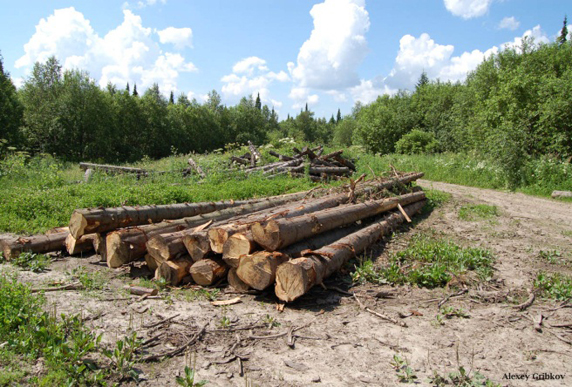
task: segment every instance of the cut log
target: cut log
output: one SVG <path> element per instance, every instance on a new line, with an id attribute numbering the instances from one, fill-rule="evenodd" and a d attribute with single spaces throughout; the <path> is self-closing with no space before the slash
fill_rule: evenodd
<path id="1" fill-rule="evenodd" d="M 160 265 L 160 264 L 164 262 L 165 261 L 157 262 L 155 259 L 155 258 L 148 254 L 146 254 L 144 258 L 150 271 L 155 272 L 156 270 Z"/>
<path id="2" fill-rule="evenodd" d="M 251 199 L 253 200 L 187 203 L 153 206 L 124 207 L 108 208 L 78 209 L 73 212 L 70 221 L 69 231 L 76 239 L 86 234 L 93 233 L 101 233 L 122 228 L 160 222 L 166 220 L 179 219 L 222 210 L 224 209 L 258 202 L 265 199 Z"/>
<path id="3" fill-rule="evenodd" d="M 240 293 L 244 293 L 251 289 L 250 288 L 247 284 L 246 284 L 237 276 L 236 272 L 237 268 L 230 268 L 227 275 L 227 280 L 230 286 L 234 288 L 234 290 Z"/>
<path id="4" fill-rule="evenodd" d="M 336 161 L 354 171 L 356 171 L 357 170 L 355 165 L 350 161 L 344 158 L 339 155 L 332 156 Z"/>
<path id="5" fill-rule="evenodd" d="M 262 173 L 266 175 L 270 174 L 274 174 L 278 172 L 294 172 L 303 173 L 305 169 L 305 165 L 300 165 L 296 166 L 285 166 L 287 167 L 281 166 L 277 166 L 271 169 L 265 171 Z"/>
<path id="6" fill-rule="evenodd" d="M 192 169 L 196 171 L 198 175 L 202 178 L 206 178 L 206 175 L 200 166 L 196 163 L 192 157 L 189 157 L 188 162 Z"/>
<path id="7" fill-rule="evenodd" d="M 189 271 L 194 281 L 199 285 L 204 286 L 208 286 L 212 285 L 217 282 L 225 276 L 227 272 L 228 267 L 222 260 L 208 259 L 204 259 L 194 263 L 191 267 Z"/>
<path id="8" fill-rule="evenodd" d="M 307 293 L 314 285 L 319 284 L 326 278 L 341 268 L 345 262 L 359 254 L 377 241 L 380 237 L 389 233 L 398 225 L 404 221 L 403 215 L 398 211 L 384 217 L 382 221 L 360 230 L 332 244 L 318 250 L 305 253 L 304 257 L 294 259 L 284 263 L 278 267 L 276 274 L 276 281 L 275 292 L 277 297 L 283 301 L 290 302 Z M 411 217 L 423 207 L 425 200 L 404 207 L 407 214 Z"/>
<path id="9" fill-rule="evenodd" d="M 261 155 L 257 148 L 255 147 L 253 143 L 249 140 L 248 143 L 249 149 L 251 153 L 252 157 L 251 158 L 251 166 L 254 167 L 257 161 L 261 159 Z"/>
<path id="10" fill-rule="evenodd" d="M 51 252 L 60 251 L 65 248 L 65 241 L 70 232 L 65 231 L 63 232 L 55 233 L 46 235 L 44 234 L 25 237 L 12 238 L 0 240 L 0 247 L 6 260 L 10 260 L 16 257 L 23 252 L 28 252 L 40 254 Z"/>
<path id="11" fill-rule="evenodd" d="M 182 238 L 184 246 L 194 262 L 201 260 L 212 255 L 212 250 L 210 245 L 210 241 L 207 233 L 207 229 L 199 232 L 195 232 L 191 234 L 184 235 Z"/>
<path id="12" fill-rule="evenodd" d="M 87 234 L 82 236 L 78 239 L 75 239 L 70 233 L 66 238 L 65 243 L 66 249 L 69 255 L 74 255 L 95 250 L 95 244 L 100 243 L 100 238 L 99 234 L 93 233 L 95 234 Z"/>
<path id="13" fill-rule="evenodd" d="M 111 165 L 107 165 L 90 163 L 80 162 L 80 169 L 84 170 L 90 169 L 95 170 L 99 170 L 112 173 L 130 173 L 140 175 L 147 175 L 148 171 L 138 168 L 128 167 L 124 167 Z"/>
<path id="14" fill-rule="evenodd" d="M 256 222 L 266 221 L 268 217 L 275 217 L 290 218 L 338 206 L 347 202 L 349 198 L 347 194 L 339 194 L 317 199 L 311 199 L 304 203 L 294 203 L 288 208 L 278 207 L 266 213 L 261 213 L 253 214 L 243 219 L 237 224 L 228 223 L 222 226 L 213 225 L 208 232 L 212 251 L 219 254 L 223 254 L 224 244 L 228 238 L 235 233 L 247 231 Z M 396 185 L 400 185 L 407 184 L 423 176 L 422 172 L 404 176 L 398 179 L 376 182 L 372 185 L 356 190 L 356 193 L 371 193 L 379 190 L 388 189 Z"/>
<path id="15" fill-rule="evenodd" d="M 322 160 L 327 160 L 333 158 L 342 154 L 343 152 L 343 150 L 339 150 L 322 156 L 319 158 Z"/>
<path id="16" fill-rule="evenodd" d="M 259 290 L 263 290 L 274 283 L 276 272 L 278 265 L 291 259 L 301 257 L 304 251 L 319 249 L 361 229 L 364 226 L 356 224 L 348 227 L 336 229 L 306 240 L 299 242 L 277 252 L 258 252 L 251 255 L 243 256 L 238 260 L 239 264 L 237 273 L 243 282 L 253 288 Z"/>
<path id="17" fill-rule="evenodd" d="M 96 234 L 89 234 L 97 236 L 93 239 L 93 243 L 94 251 L 104 259 L 105 259 L 106 251 L 106 243 L 105 245 L 106 238 L 105 236 L 98 233 L 94 233 Z"/>
<path id="18" fill-rule="evenodd" d="M 182 282 L 184 278 L 188 276 L 190 267 L 193 263 L 190 257 L 183 257 L 176 260 L 162 262 L 158 267 L 156 271 L 155 278 L 158 279 L 164 279 L 169 285 L 176 286 Z"/>
<path id="19" fill-rule="evenodd" d="M 552 198 L 572 198 L 572 191 L 553 191 L 551 195 Z"/>
<path id="20" fill-rule="evenodd" d="M 238 267 L 240 258 L 241 256 L 249 254 L 256 250 L 257 244 L 255 243 L 251 232 L 248 231 L 243 233 L 236 233 L 232 235 L 228 238 L 224 244 L 223 249 L 223 259 L 229 266 L 234 268 Z"/>
<path id="21" fill-rule="evenodd" d="M 199 244 L 199 251 L 185 246 L 184 237 L 192 233 L 191 230 L 185 229 L 185 230 L 172 233 L 164 233 L 151 237 L 146 243 L 147 251 L 157 259 L 162 261 L 176 258 L 179 256 L 189 253 L 194 260 L 198 260 L 203 258 L 196 258 L 201 251 L 208 253 L 208 251 L 202 248 L 202 244 Z M 293 199 L 299 199 L 303 194 L 291 194 L 262 199 L 258 202 L 228 209 L 217 212 L 206 214 L 210 219 L 220 221 L 231 218 L 261 211 L 288 203 Z M 190 244 L 196 243 L 192 239 L 188 239 Z"/>
<path id="22" fill-rule="evenodd" d="M 308 156 L 309 159 L 312 160 L 316 159 L 318 157 L 314 152 L 314 150 L 309 148 L 310 147 L 305 146 L 302 150 L 302 153 Z M 318 149 L 320 149 L 319 147 Z"/>
<path id="23" fill-rule="evenodd" d="M 278 158 L 281 161 L 290 161 L 294 159 L 293 157 L 280 154 L 272 150 L 270 150 L 269 153 L 271 155 Z"/>
<path id="24" fill-rule="evenodd" d="M 69 232 L 69 227 L 65 226 L 66 227 L 57 227 L 50 229 L 43 234 L 47 235 L 58 234 L 64 232 Z"/>
<path id="25" fill-rule="evenodd" d="M 349 174 L 351 170 L 347 167 L 323 167 L 311 166 L 309 170 L 310 174 L 320 175 L 324 173 L 327 174 L 334 174 L 338 175 Z"/>
<path id="26" fill-rule="evenodd" d="M 274 251 L 310 237 L 335 228 L 394 209 L 398 204 L 407 205 L 425 199 L 424 191 L 396 197 L 352 205 L 346 205 L 341 207 L 324 210 L 288 219 L 274 219 L 264 223 L 256 222 L 251 228 L 255 241 L 267 251 Z"/>
<path id="27" fill-rule="evenodd" d="M 263 290 L 274 283 L 277 269 L 279 265 L 289 260 L 287 255 L 277 252 L 258 252 L 252 255 L 248 255 L 240 257 L 240 263 L 237 269 L 237 275 L 245 284 L 257 290 Z"/>

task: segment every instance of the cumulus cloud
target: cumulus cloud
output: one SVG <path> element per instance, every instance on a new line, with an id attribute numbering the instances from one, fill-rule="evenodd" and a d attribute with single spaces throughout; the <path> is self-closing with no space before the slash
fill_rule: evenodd
<path id="1" fill-rule="evenodd" d="M 501 21 L 498 26 L 499 29 L 508 29 L 512 31 L 513 31 L 519 28 L 520 24 L 520 22 L 514 17 L 506 17 L 501 20 Z"/>
<path id="2" fill-rule="evenodd" d="M 165 29 L 157 31 L 158 36 L 159 34 L 159 39 L 162 44 L 173 44 L 177 49 L 181 50 L 187 47 L 192 48 L 192 28 L 181 28 L 169 27 Z"/>
<path id="3" fill-rule="evenodd" d="M 520 37 L 516 37 L 512 42 L 508 42 L 501 45 L 501 49 L 513 48 L 519 50 L 522 46 L 523 41 L 525 38 L 530 41 L 534 42 L 536 44 L 543 43 L 545 44 L 550 42 L 550 40 L 546 33 L 543 31 L 540 25 L 538 25 L 533 28 L 524 32 L 524 34 Z"/>
<path id="4" fill-rule="evenodd" d="M 365 8 L 365 0 L 326 0 L 322 3 L 314 5 L 310 12 L 313 19 L 314 27 L 310 37 L 301 47 L 298 55 L 296 64 L 289 62 L 288 67 L 293 79 L 299 87 L 307 87 L 325 90 L 336 89 L 353 86 L 359 83 L 357 68 L 365 57 L 368 51 L 365 35 L 370 26 L 369 15 Z"/>
<path id="5" fill-rule="evenodd" d="M 288 95 L 290 99 L 294 100 L 292 107 L 296 109 L 305 107 L 306 103 L 310 106 L 316 105 L 319 101 L 319 96 L 316 94 L 310 94 L 310 89 L 303 87 L 293 87 Z"/>
<path id="6" fill-rule="evenodd" d="M 167 3 L 167 0 L 141 0 L 136 2 L 130 3 L 127 1 L 123 3 L 123 9 L 130 9 L 135 8 L 140 9 L 144 8 L 148 6 L 152 6 L 158 3 L 165 4 Z"/>
<path id="7" fill-rule="evenodd" d="M 222 93 L 225 98 L 233 100 L 249 95 L 255 95 L 259 94 L 262 102 L 266 103 L 271 102 L 269 86 L 275 82 L 286 82 L 291 79 L 286 72 L 282 71 L 277 73 L 269 70 L 266 61 L 258 57 L 253 56 L 244 59 L 236 63 L 232 69 L 232 73 L 222 77 L 221 80 L 224 84 L 222 88 Z"/>
<path id="8" fill-rule="evenodd" d="M 29 70 L 36 61 L 43 62 L 50 56 L 57 56 L 65 69 L 78 68 L 89 71 L 90 75 L 103 86 L 110 82 L 122 87 L 128 82 L 137 83 L 141 91 L 157 82 L 162 91 L 167 94 L 171 91 L 177 91 L 177 80 L 181 72 L 197 71 L 196 67 L 179 54 L 161 51 L 159 44 L 155 40 L 151 29 L 143 26 L 141 17 L 128 10 L 123 10 L 124 18 L 122 24 L 101 37 L 95 32 L 83 14 L 72 7 L 55 11 L 47 18 L 42 18 L 36 27 L 36 31 L 24 48 L 25 54 L 16 61 L 16 67 Z"/>
<path id="9" fill-rule="evenodd" d="M 383 82 L 383 79 L 377 78 L 373 80 L 361 80 L 359 85 L 351 88 L 350 92 L 355 103 L 356 102 L 360 102 L 363 104 L 368 104 L 374 101 L 381 95 L 387 94 L 391 95 L 395 94 L 398 90 L 392 89 Z"/>
<path id="10" fill-rule="evenodd" d="M 444 0 L 445 8 L 454 15 L 467 19 L 478 17 L 485 15 L 488 11 L 493 1 L 494 0 Z"/>

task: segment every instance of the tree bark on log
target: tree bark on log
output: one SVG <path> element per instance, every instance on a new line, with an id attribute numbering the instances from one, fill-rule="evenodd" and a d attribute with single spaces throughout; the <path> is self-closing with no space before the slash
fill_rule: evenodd
<path id="1" fill-rule="evenodd" d="M 99 234 L 95 233 L 92 234 L 87 234 L 82 236 L 78 239 L 74 238 L 70 233 L 66 238 L 65 243 L 66 249 L 69 255 L 76 255 L 84 252 L 95 251 L 95 244 L 99 243 L 100 238 L 101 238 Z"/>
<path id="2" fill-rule="evenodd" d="M 319 158 L 322 160 L 327 160 L 331 158 L 333 158 L 342 154 L 343 152 L 343 150 L 338 150 L 322 156 Z"/>
<path id="3" fill-rule="evenodd" d="M 81 169 L 85 171 L 86 169 L 99 170 L 115 173 L 131 173 L 139 175 L 147 175 L 148 171 L 143 169 L 130 167 L 125 167 L 110 165 L 99 164 L 80 162 L 79 164 Z"/>
<path id="4" fill-rule="evenodd" d="M 337 208 L 328 209 L 289 219 L 274 219 L 263 223 L 258 222 L 251 227 L 255 241 L 267 251 L 275 251 L 299 241 L 332 229 L 366 218 L 371 217 L 390 210 L 396 208 L 398 204 L 407 205 L 425 199 L 424 191 L 395 197 L 352 205 L 347 205 Z"/>
<path id="5" fill-rule="evenodd" d="M 245 293 L 249 291 L 250 287 L 246 284 L 237 276 L 236 272 L 237 268 L 230 268 L 227 275 L 227 280 L 230 286 L 236 291 L 240 293 Z"/>
<path id="6" fill-rule="evenodd" d="M 291 302 L 308 292 L 314 285 L 319 284 L 326 278 L 341 268 L 345 262 L 354 257 L 379 240 L 382 236 L 387 234 L 404 221 L 404 216 L 399 212 L 395 212 L 384 217 L 381 221 L 347 236 L 332 244 L 315 251 L 306 252 L 304 257 L 294 259 L 284 263 L 278 267 L 276 274 L 276 281 L 275 292 L 277 297 L 286 302 Z M 410 217 L 420 210 L 426 202 L 424 200 L 407 206 L 403 208 Z"/>
<path id="7" fill-rule="evenodd" d="M 199 250 L 192 252 L 193 248 L 187 248 L 184 241 L 184 237 L 193 231 L 187 229 L 172 233 L 161 233 L 150 238 L 146 243 L 147 251 L 157 259 L 164 260 L 174 259 L 179 256 L 189 253 L 195 261 L 195 254 L 200 254 Z M 219 221 L 258 212 L 269 209 L 289 203 L 293 199 L 298 199 L 306 193 L 293 194 L 278 196 L 262 199 L 258 202 L 228 209 L 204 215 L 203 220 L 207 218 Z M 189 243 L 195 243 L 189 238 Z M 204 252 L 209 252 L 203 249 Z"/>
<path id="8" fill-rule="evenodd" d="M 189 271 L 193 279 L 198 285 L 205 286 L 209 286 L 215 283 L 221 279 L 226 275 L 228 267 L 222 260 L 207 259 L 203 259 L 194 263 L 191 267 Z"/>
<path id="9" fill-rule="evenodd" d="M 184 278 L 188 276 L 190 267 L 193 263 L 190 257 L 183 257 L 176 260 L 166 261 L 160 264 L 157 269 L 155 277 L 158 279 L 163 278 L 169 285 L 176 286 L 182 282 Z"/>
<path id="10" fill-rule="evenodd" d="M 10 260 L 16 257 L 23 252 L 28 252 L 40 254 L 57 251 L 62 251 L 65 247 L 65 241 L 70 232 L 65 231 L 57 233 L 37 235 L 0 240 L 0 247 L 6 260 Z"/>
<path id="11" fill-rule="evenodd" d="M 156 261 L 155 258 L 148 254 L 145 254 L 144 258 L 150 271 L 155 272 L 156 270 L 164 261 Z"/>
<path id="12" fill-rule="evenodd" d="M 115 230 L 121 228 L 143 225 L 160 222 L 166 220 L 180 219 L 222 210 L 228 208 L 260 202 L 265 199 L 251 199 L 253 200 L 186 203 L 154 206 L 122 207 L 110 208 L 78 209 L 73 212 L 70 221 L 69 231 L 76 239 L 86 234 L 93 233 L 101 233 Z"/>
<path id="13" fill-rule="evenodd" d="M 323 167 L 311 166 L 309 170 L 310 174 L 321 175 L 322 173 L 329 174 L 337 174 L 335 175 L 349 174 L 351 170 L 347 167 Z"/>
<path id="14" fill-rule="evenodd" d="M 270 150 L 269 153 L 271 155 L 278 158 L 281 161 L 291 161 L 294 159 L 293 157 L 280 154 L 272 150 Z"/>

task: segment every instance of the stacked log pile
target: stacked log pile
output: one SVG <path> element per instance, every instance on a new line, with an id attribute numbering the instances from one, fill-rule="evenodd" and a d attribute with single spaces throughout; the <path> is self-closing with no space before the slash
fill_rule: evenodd
<path id="1" fill-rule="evenodd" d="M 328 154 L 323 155 L 323 147 L 319 147 L 313 148 L 305 147 L 301 150 L 293 148 L 293 156 L 280 154 L 272 150 L 268 153 L 277 158 L 279 161 L 261 166 L 256 166 L 256 161 L 260 160 L 260 156 L 255 157 L 255 152 L 256 148 L 250 144 L 250 151 L 240 156 L 231 156 L 231 163 L 243 167 L 246 173 L 260 172 L 269 177 L 287 174 L 294 177 L 308 177 L 314 181 L 320 181 L 338 179 L 351 176 L 356 170 L 354 162 L 342 156 L 343 150 L 339 150 Z"/>
<path id="2" fill-rule="evenodd" d="M 112 269 L 142 258 L 158 279 L 162 279 L 174 286 L 190 282 L 205 286 L 217 285 L 226 280 L 236 291 L 261 290 L 274 286 L 276 296 L 287 303 L 295 300 L 338 270 L 350 259 L 361 253 L 400 224 L 419 212 L 425 203 L 424 191 L 411 188 L 411 183 L 424 175 L 421 173 L 398 174 L 391 179 L 367 181 L 330 191 L 312 191 L 246 201 L 184 204 L 176 205 L 86 209 L 76 210 L 71 218 L 69 228 L 56 230 L 49 234 L 39 236 L 0 241 L 4 256 L 9 259 L 24 251 L 42 253 L 66 248 L 71 255 L 95 250 Z"/>

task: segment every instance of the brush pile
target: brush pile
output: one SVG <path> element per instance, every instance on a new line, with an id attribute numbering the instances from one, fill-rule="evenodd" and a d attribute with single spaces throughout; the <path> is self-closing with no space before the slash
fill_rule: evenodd
<path id="1" fill-rule="evenodd" d="M 421 173 L 397 174 L 390 179 L 362 181 L 364 176 L 348 185 L 328 191 L 324 189 L 244 201 L 229 201 L 152 206 L 82 209 L 74 210 L 68 228 L 59 229 L 44 235 L 0 241 L 5 258 L 10 259 L 24 251 L 43 253 L 66 248 L 69 254 L 78 254 L 95 250 L 112 269 L 143 258 L 157 279 L 162 278 L 173 286 L 191 282 L 204 286 L 218 285 L 225 280 L 238 291 L 261 290 L 274 286 L 276 295 L 282 300 L 288 302 L 295 300 L 338 270 L 350 259 L 361 253 L 404 221 L 408 221 L 421 210 L 426 200 L 424 192 L 410 184 L 424 175 Z"/>
<path id="2" fill-rule="evenodd" d="M 301 150 L 293 148 L 293 156 L 280 154 L 272 150 L 268 153 L 277 158 L 279 161 L 261 166 L 256 166 L 257 162 L 261 159 L 260 154 L 250 142 L 249 147 L 250 152 L 245 153 L 244 155 L 231 157 L 231 163 L 243 167 L 246 173 L 261 172 L 269 177 L 280 175 L 287 175 L 295 177 L 308 177 L 314 181 L 338 180 L 342 178 L 351 176 L 356 170 L 356 166 L 352 161 L 342 157 L 343 149 L 324 155 L 322 146 L 314 148 L 305 147 Z"/>

